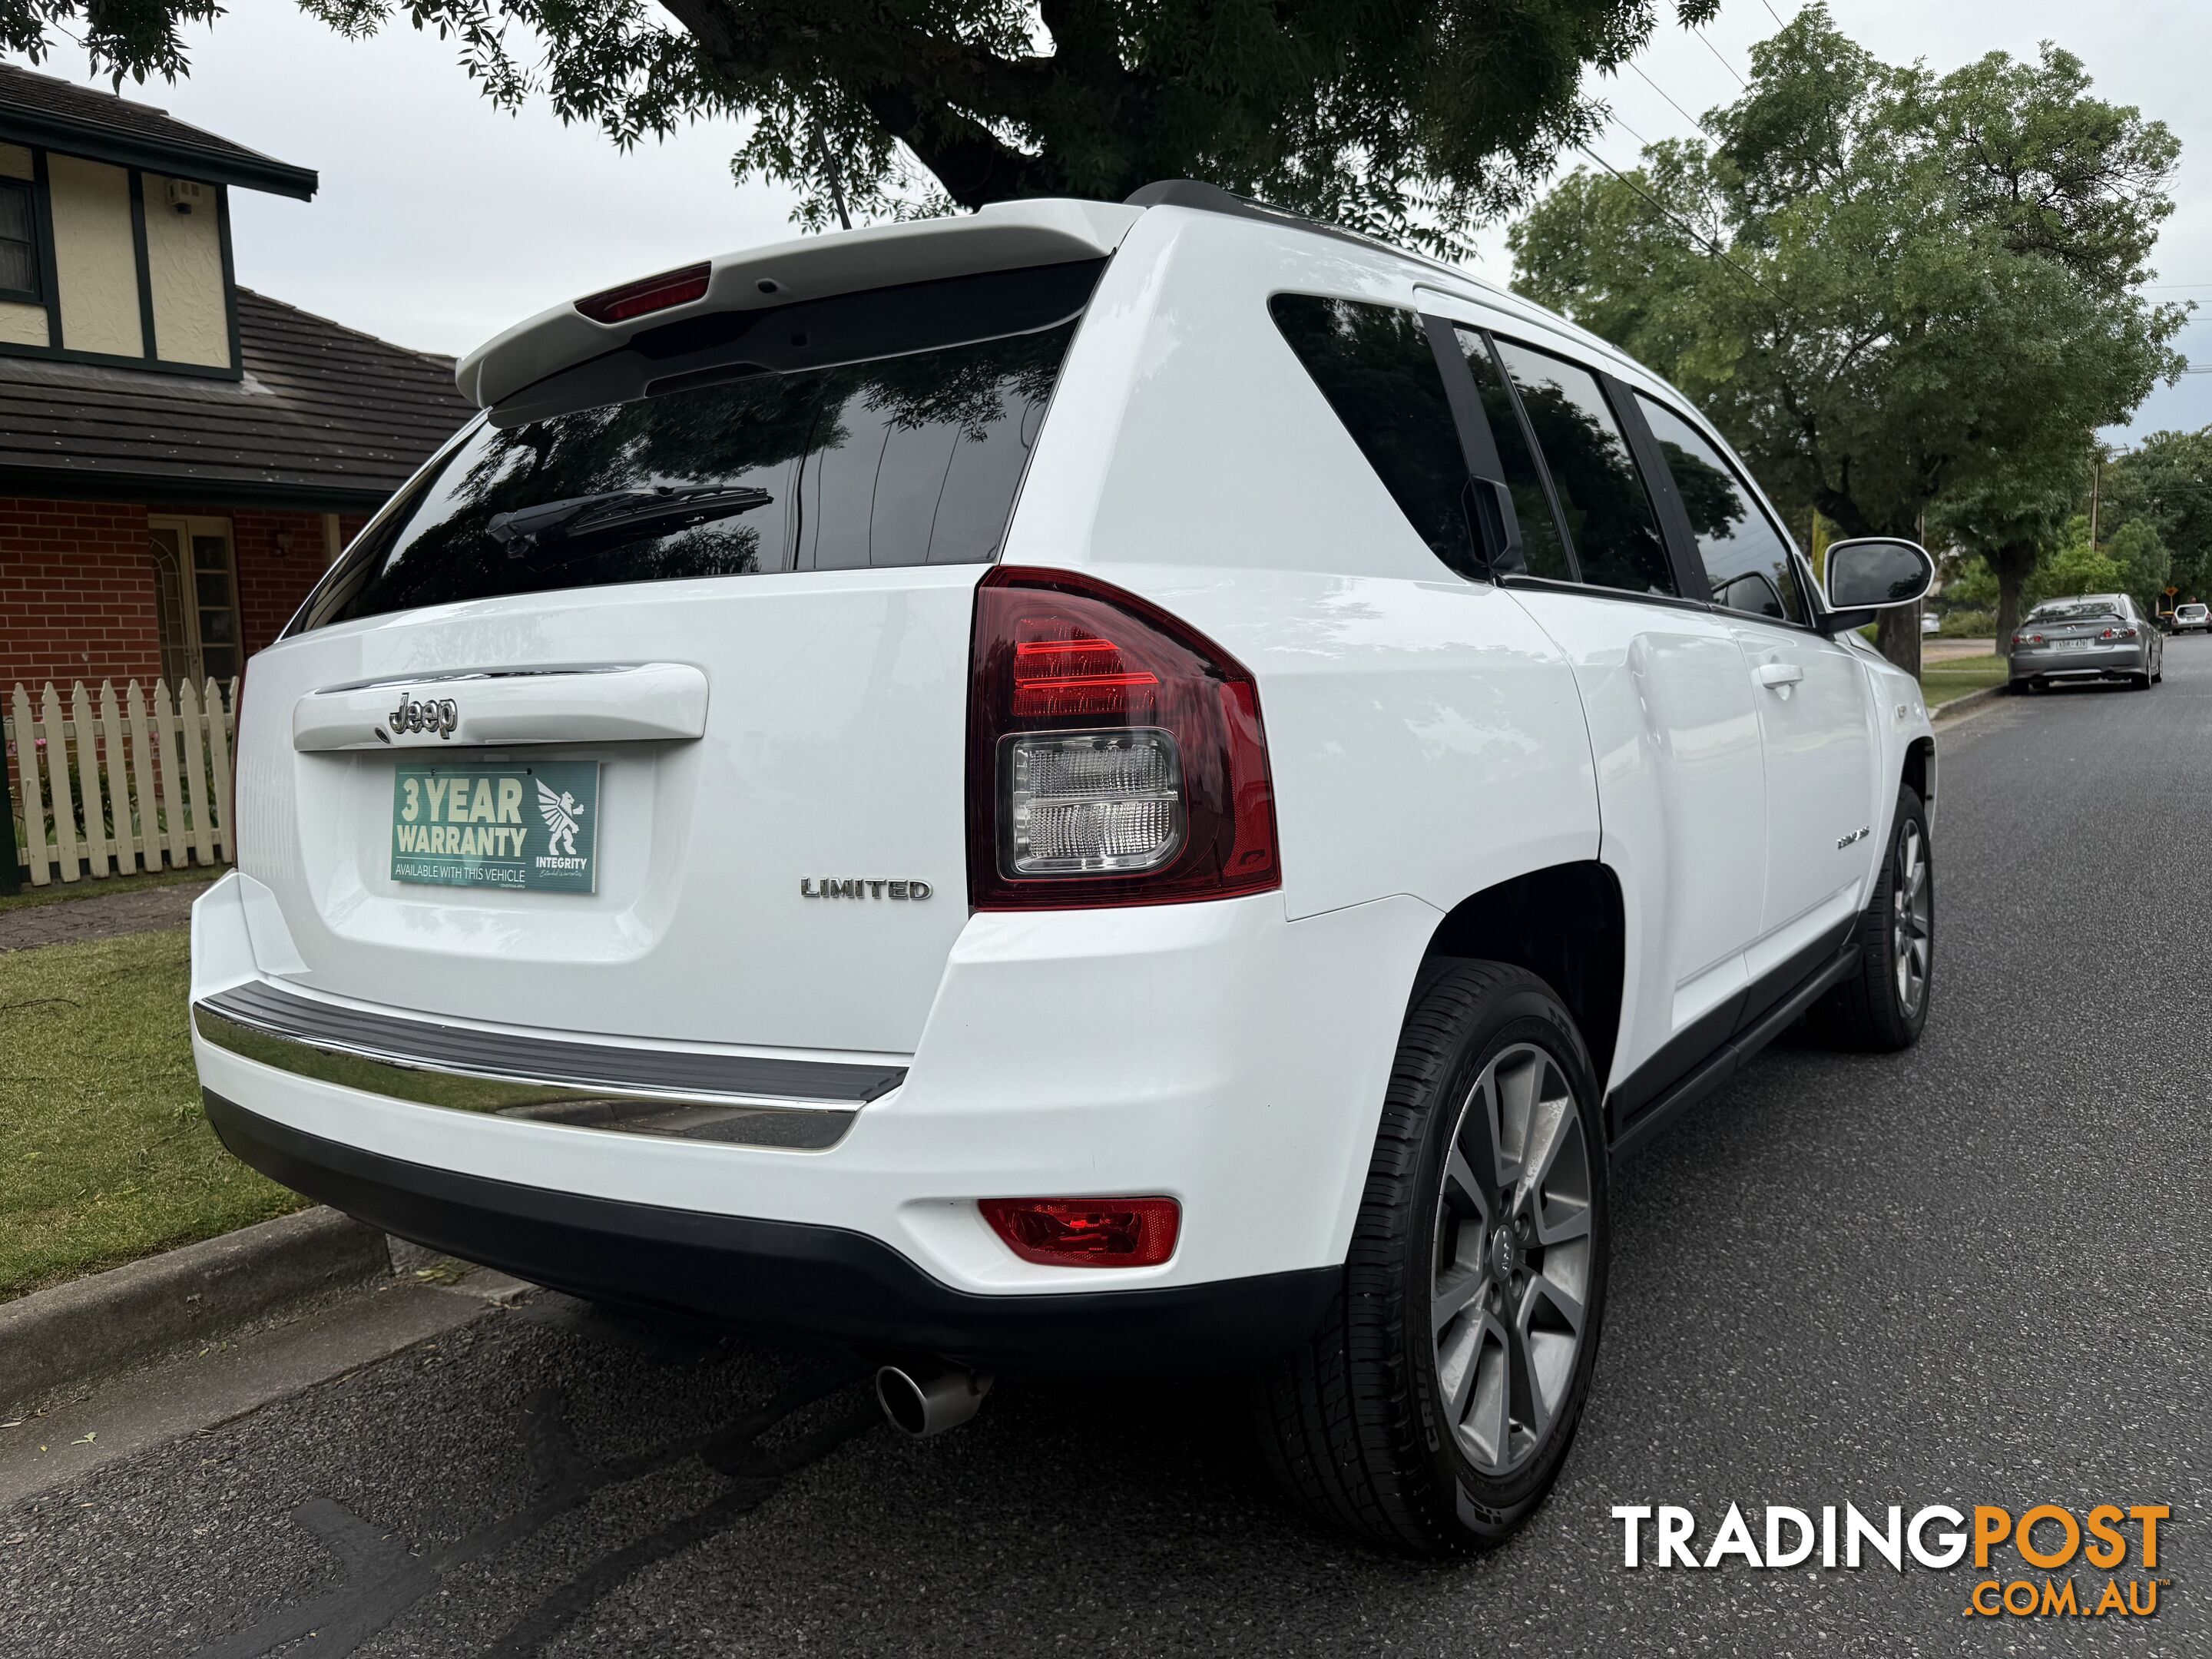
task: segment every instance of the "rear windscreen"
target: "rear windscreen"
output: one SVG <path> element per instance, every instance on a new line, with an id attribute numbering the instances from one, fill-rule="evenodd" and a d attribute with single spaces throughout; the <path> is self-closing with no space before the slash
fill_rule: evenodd
<path id="1" fill-rule="evenodd" d="M 449 602 L 617 584 L 787 571 L 984 562 L 995 557 L 1047 403 L 1102 261 L 927 283 L 670 325 L 520 397 L 557 412 L 519 421 L 495 409 L 347 551 L 301 611 L 290 632 Z"/>

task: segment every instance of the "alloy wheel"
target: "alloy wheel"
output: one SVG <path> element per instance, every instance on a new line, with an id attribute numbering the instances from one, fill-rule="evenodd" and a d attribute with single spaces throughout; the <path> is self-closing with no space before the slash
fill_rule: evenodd
<path id="1" fill-rule="evenodd" d="M 1917 1015 L 1926 994 L 1932 947 L 1932 902 L 1925 839 L 1918 822 L 1908 819 L 1898 836 L 1893 874 L 1892 955 L 1899 1005 L 1908 1017 Z"/>
<path id="2" fill-rule="evenodd" d="M 1437 1218 L 1431 1315 L 1436 1370 L 1447 1419 L 1462 1452 L 1481 1473 L 1497 1477 L 1519 1470 L 1535 1455 L 1567 1399 L 1582 1343 L 1591 1266 L 1591 1152 L 1574 1097 L 1559 1062 L 1540 1047 L 1525 1043 L 1509 1047 L 1489 1061 L 1464 1100 L 1449 1146 Z"/>

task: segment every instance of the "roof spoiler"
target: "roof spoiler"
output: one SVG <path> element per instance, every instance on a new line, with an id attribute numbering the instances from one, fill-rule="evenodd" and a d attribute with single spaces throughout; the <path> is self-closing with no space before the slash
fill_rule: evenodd
<path id="1" fill-rule="evenodd" d="M 503 332 L 459 361 L 454 379 L 462 396 L 489 409 L 546 377 L 623 347 L 635 332 L 694 315 L 761 308 L 889 285 L 1099 258 L 1110 254 L 1141 215 L 1144 206 L 1066 199 L 1043 199 L 993 204 L 969 216 L 889 224 L 788 240 L 712 258 L 706 289 L 700 297 L 608 324 L 594 322 L 571 303 L 554 307 Z"/>

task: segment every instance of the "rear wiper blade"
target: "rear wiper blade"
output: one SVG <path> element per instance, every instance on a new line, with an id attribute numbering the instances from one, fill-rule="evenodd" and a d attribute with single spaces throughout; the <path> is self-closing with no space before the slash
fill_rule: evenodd
<path id="1" fill-rule="evenodd" d="M 696 486 L 620 490 L 558 500 L 494 515 L 486 522 L 485 533 L 514 556 L 548 543 L 635 531 L 659 524 L 679 529 L 749 511 L 772 503 L 771 493 L 756 487 Z"/>

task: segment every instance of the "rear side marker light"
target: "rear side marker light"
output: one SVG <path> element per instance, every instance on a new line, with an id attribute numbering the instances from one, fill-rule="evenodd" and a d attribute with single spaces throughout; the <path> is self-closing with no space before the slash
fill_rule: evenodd
<path id="1" fill-rule="evenodd" d="M 707 295 L 711 272 L 710 264 L 702 263 L 627 283 L 576 301 L 574 306 L 582 315 L 598 323 L 611 325 L 696 301 Z"/>
<path id="2" fill-rule="evenodd" d="M 1066 571 L 999 566 L 978 586 L 971 660 L 968 801 L 970 902 L 978 909 L 1021 910 L 1109 907 L 1214 899 L 1279 888 L 1280 884 L 1271 780 L 1254 678 L 1220 647 L 1157 606 L 1093 578 Z"/>
<path id="3" fill-rule="evenodd" d="M 1163 1197 L 1094 1199 L 1003 1199 L 981 1200 L 979 1207 L 987 1222 L 1019 1258 L 1040 1265 L 1111 1268 L 1157 1266 L 1171 1257 L 1179 1231 L 1180 1207 L 1176 1200 Z"/>

